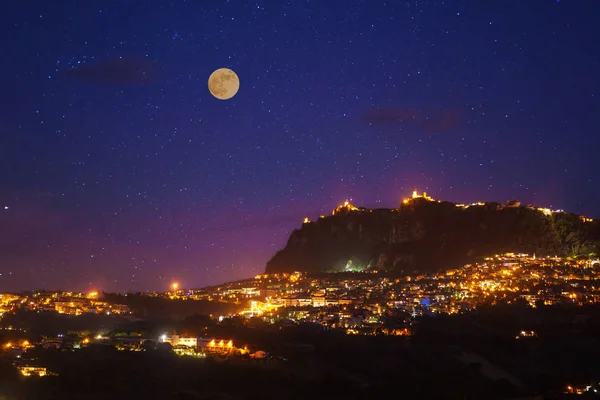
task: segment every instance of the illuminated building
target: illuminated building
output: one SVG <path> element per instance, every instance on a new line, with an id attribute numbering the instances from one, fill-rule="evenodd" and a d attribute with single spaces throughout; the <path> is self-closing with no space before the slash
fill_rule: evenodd
<path id="1" fill-rule="evenodd" d="M 272 298 L 277 297 L 281 294 L 281 289 L 278 287 L 268 287 L 266 288 L 261 290 L 260 293 L 263 297 L 268 298 Z"/>
<path id="2" fill-rule="evenodd" d="M 207 353 L 227 354 L 236 349 L 233 344 L 232 340 L 209 338 L 185 337 L 181 337 L 177 335 L 168 336 L 164 334 L 159 337 L 159 341 L 163 343 L 169 343 L 177 354 L 198 357 L 205 357 Z"/>
<path id="3" fill-rule="evenodd" d="M 42 377 L 47 375 L 47 369 L 44 367 L 24 366 L 21 366 L 17 367 L 20 373 L 25 377 L 36 376 Z"/>
<path id="4" fill-rule="evenodd" d="M 19 300 L 19 296 L 14 295 L 10 294 L 0 294 L 0 305 L 4 306 L 8 306 L 11 302 Z"/>
<path id="5" fill-rule="evenodd" d="M 168 343 L 174 346 L 197 347 L 198 343 L 198 338 L 194 337 L 181 337 L 177 335 L 168 336 L 164 335 L 160 337 L 161 342 Z"/>
<path id="6" fill-rule="evenodd" d="M 234 350 L 235 348 L 232 340 L 216 339 L 203 338 L 198 340 L 198 349 L 203 352 L 207 353 L 211 353 L 226 354 Z"/>
<path id="7" fill-rule="evenodd" d="M 173 350 L 177 355 L 182 356 L 186 356 L 200 358 L 205 358 L 206 354 L 197 350 L 197 349 L 187 346 L 175 346 L 174 345 Z"/>
<path id="8" fill-rule="evenodd" d="M 422 198 L 427 200 L 429 201 L 433 201 L 433 198 L 427 196 L 426 192 L 423 192 L 422 195 L 419 195 L 417 191 L 418 190 L 414 190 L 412 194 L 412 198 L 414 199 L 418 198 Z"/>
<path id="9" fill-rule="evenodd" d="M 316 297 L 312 297 L 312 306 L 315 307 L 324 307 L 326 304 L 326 300 L 324 296 L 314 296 Z"/>
<path id="10" fill-rule="evenodd" d="M 403 200 L 403 204 L 408 204 L 411 200 L 422 199 L 429 201 L 437 201 L 432 198 L 428 196 L 427 196 L 426 192 L 424 192 L 420 195 L 417 190 L 413 190 L 411 198 L 406 198 Z"/>
<path id="11" fill-rule="evenodd" d="M 83 307 L 84 303 L 82 301 L 74 300 L 75 301 L 61 302 L 54 302 L 56 312 L 60 314 L 75 315 L 81 315 L 83 312 Z"/>
<path id="12" fill-rule="evenodd" d="M 312 301 L 310 297 L 304 296 L 299 296 L 297 297 L 288 297 L 282 298 L 283 303 L 284 307 L 294 307 L 307 306 L 312 304 Z"/>
<path id="13" fill-rule="evenodd" d="M 343 203 L 343 204 L 339 206 L 334 210 L 332 211 L 332 215 L 335 215 L 343 212 L 358 211 L 359 211 L 359 209 L 353 205 L 347 200 Z"/>

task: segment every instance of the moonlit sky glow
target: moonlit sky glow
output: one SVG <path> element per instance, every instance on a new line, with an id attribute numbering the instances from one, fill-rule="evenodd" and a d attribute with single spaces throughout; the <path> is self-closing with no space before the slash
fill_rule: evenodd
<path id="1" fill-rule="evenodd" d="M 0 292 L 36 288 L 82 290 L 168 290 L 175 280 L 184 289 L 252 276 L 263 271 L 266 263 L 304 219 L 326 214 L 347 198 L 366 207 L 394 207 L 415 188 L 441 199 L 462 202 L 511 199 L 600 217 L 599 151 L 600 147 L 600 1 L 590 0 L 566 1 L 535 0 L 289 1 L 96 0 L 59 2 L 32 0 L 8 2 L 0 16 L 0 105 Z M 215 99 L 207 89 L 208 75 L 221 66 L 235 70 L 242 84 L 235 97 L 225 102 Z"/>

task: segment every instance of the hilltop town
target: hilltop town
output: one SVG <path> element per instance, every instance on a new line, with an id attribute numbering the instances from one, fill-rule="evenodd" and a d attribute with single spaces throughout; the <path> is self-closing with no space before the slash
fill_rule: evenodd
<path id="1" fill-rule="evenodd" d="M 392 271 L 401 274 L 417 271 L 430 273 L 442 269 L 452 269 L 492 254 L 511 252 L 535 254 L 542 256 L 582 256 L 600 252 L 600 220 L 567 212 L 522 203 L 515 200 L 503 202 L 477 202 L 463 204 L 437 200 L 426 194 L 414 190 L 411 197 L 403 199 L 396 208 L 385 208 L 373 209 L 358 207 L 346 200 L 333 210 L 330 216 L 321 216 L 315 221 L 305 218 L 300 228 L 293 231 L 285 247 L 276 253 L 267 264 L 266 273 L 293 272 L 335 272 L 344 271 L 350 263 L 353 270 L 364 270 Z"/>

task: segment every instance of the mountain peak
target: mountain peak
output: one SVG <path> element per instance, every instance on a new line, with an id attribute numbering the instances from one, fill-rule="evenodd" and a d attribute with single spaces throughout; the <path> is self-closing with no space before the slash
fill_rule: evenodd
<path id="1" fill-rule="evenodd" d="M 506 252 L 534 253 L 538 255 L 548 255 L 577 256 L 600 252 L 600 224 L 598 220 L 558 210 L 522 204 L 516 200 L 503 202 L 478 202 L 465 204 L 436 200 L 424 193 L 414 190 L 411 197 L 403 199 L 398 208 L 370 209 L 353 205 L 348 199 L 334 209 L 331 216 L 322 216 L 314 222 L 306 218 L 301 228 L 293 231 L 285 248 L 277 253 L 267 264 L 266 273 L 302 271 L 307 272 L 346 271 L 349 264 L 352 270 L 376 269 L 400 273 L 418 271 L 426 272 L 455 267 L 479 257 Z"/>

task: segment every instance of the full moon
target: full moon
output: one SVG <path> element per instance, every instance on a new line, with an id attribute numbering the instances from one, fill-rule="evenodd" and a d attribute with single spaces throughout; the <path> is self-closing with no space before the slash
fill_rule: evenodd
<path id="1" fill-rule="evenodd" d="M 226 68 L 221 68 L 214 71 L 210 76 L 208 80 L 208 86 L 209 90 L 214 97 L 221 100 L 227 100 L 235 96 L 239 89 L 240 84 L 239 79 L 236 73 L 230 69 Z"/>

